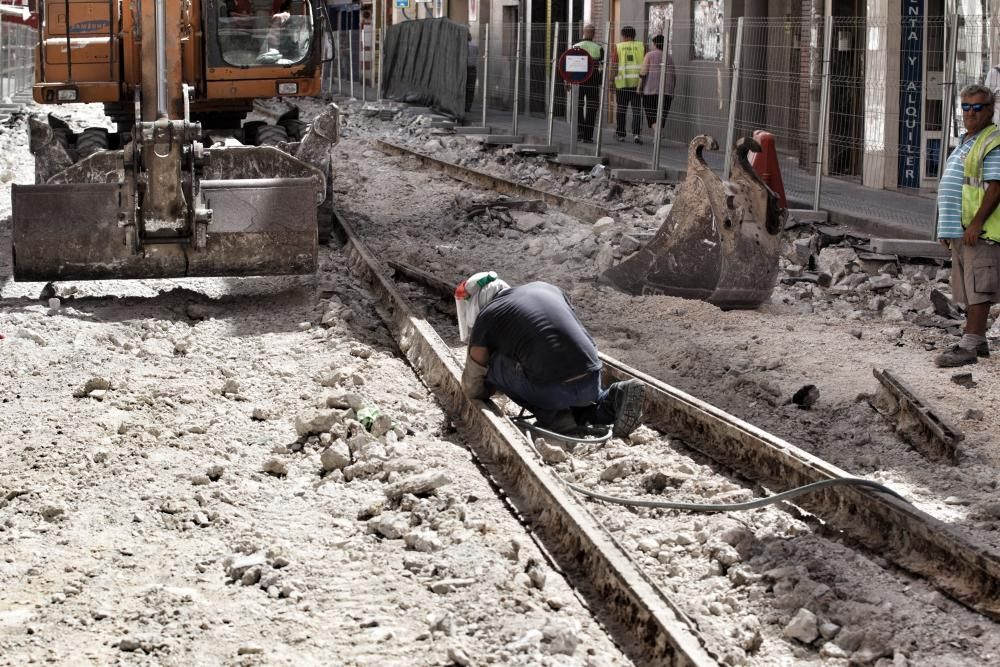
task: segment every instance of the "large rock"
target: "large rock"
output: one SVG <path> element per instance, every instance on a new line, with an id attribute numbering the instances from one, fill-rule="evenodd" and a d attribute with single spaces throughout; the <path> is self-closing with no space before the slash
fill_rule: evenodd
<path id="1" fill-rule="evenodd" d="M 818 271 L 828 273 L 832 276 L 836 276 L 840 274 L 853 273 L 859 266 L 857 254 L 853 248 L 837 247 L 827 247 L 822 249 L 817 257 L 816 264 Z"/>
<path id="2" fill-rule="evenodd" d="M 806 644 L 808 644 L 815 640 L 819 635 L 817 620 L 816 616 L 808 609 L 802 608 L 796 614 L 785 628 L 782 633 L 784 637 L 791 639 L 795 639 Z"/>
<path id="3" fill-rule="evenodd" d="M 341 470 L 351 464 L 351 457 L 349 448 L 346 442 L 341 439 L 337 439 L 325 450 L 321 453 L 321 463 L 323 470 L 329 472 L 335 470 Z"/>
<path id="4" fill-rule="evenodd" d="M 339 423 L 340 416 L 336 410 L 321 410 L 311 415 L 301 415 L 296 418 L 295 423 L 296 430 L 299 436 L 305 436 L 327 432 L 336 424 Z"/>
<path id="5" fill-rule="evenodd" d="M 425 495 L 436 489 L 452 483 L 451 479 L 445 470 L 436 469 L 408 477 L 386 487 L 384 493 L 391 500 L 396 500 L 407 494 L 418 495 Z"/>

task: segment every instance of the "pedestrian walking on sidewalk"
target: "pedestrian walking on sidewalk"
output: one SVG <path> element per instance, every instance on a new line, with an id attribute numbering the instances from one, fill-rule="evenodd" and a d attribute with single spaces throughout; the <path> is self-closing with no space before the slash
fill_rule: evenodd
<path id="1" fill-rule="evenodd" d="M 594 39 L 596 30 L 594 24 L 585 24 L 582 29 L 582 39 L 572 47 L 584 49 L 595 63 L 591 77 L 584 83 L 579 86 L 577 114 L 579 120 L 577 140 L 586 143 L 592 143 L 594 139 L 594 131 L 599 100 L 600 87 L 604 84 L 601 68 L 605 51 Z"/>
<path id="2" fill-rule="evenodd" d="M 479 55 L 478 45 L 473 41 L 472 35 L 470 30 L 467 40 L 467 67 L 465 93 L 465 102 L 464 109 L 466 113 L 470 112 L 474 98 L 478 72 L 477 67 Z"/>
<path id="3" fill-rule="evenodd" d="M 640 76 L 642 81 L 643 103 L 648 128 L 654 128 L 656 121 L 661 68 L 665 66 L 663 93 L 663 113 L 661 121 L 661 128 L 666 126 L 666 119 L 669 112 L 676 83 L 676 69 L 671 56 L 664 49 L 664 35 L 655 35 L 652 40 L 654 49 L 646 53 L 640 71 Z"/>
<path id="4" fill-rule="evenodd" d="M 486 399 L 497 390 L 534 415 L 539 425 L 560 433 L 570 432 L 584 424 L 612 424 L 615 437 L 627 437 L 641 422 L 644 385 L 637 380 L 614 383 L 606 389 L 601 388 L 601 364 L 594 341 L 580 322 L 566 295 L 557 287 L 544 282 L 533 282 L 512 288 L 493 272 L 480 272 L 461 282 L 455 290 L 455 299 L 461 340 L 469 345 L 462 381 L 464 393 L 471 398 Z"/>
<path id="5" fill-rule="evenodd" d="M 635 40 L 636 32 L 632 26 L 624 26 L 621 30 L 621 41 L 616 44 L 613 52 L 612 65 L 616 97 L 616 137 L 618 141 L 626 141 L 626 124 L 628 108 L 632 109 L 632 123 L 633 141 L 638 144 L 643 143 L 640 136 L 641 126 L 641 113 L 640 71 L 646 50 L 643 44 Z"/>
<path id="6" fill-rule="evenodd" d="M 966 133 L 959 138 L 959 145 L 946 160 L 938 191 L 938 238 L 951 249 L 952 259 L 951 285 L 955 300 L 966 305 L 965 330 L 960 342 L 938 356 L 934 362 L 941 367 L 953 367 L 976 363 L 979 357 L 989 357 L 988 341 L 985 336 L 990 305 L 1000 301 L 1000 209 L 1000 149 L 1000 128 L 992 122 L 994 107 L 994 94 L 988 87 L 970 84 L 960 92 L 962 114 Z"/>

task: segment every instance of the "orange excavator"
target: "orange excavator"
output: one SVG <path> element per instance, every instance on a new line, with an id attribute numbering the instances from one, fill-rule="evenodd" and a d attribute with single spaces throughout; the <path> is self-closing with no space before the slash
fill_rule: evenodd
<path id="1" fill-rule="evenodd" d="M 31 146 L 36 162 L 35 185 L 12 185 L 14 279 L 28 281 L 302 274 L 316 271 L 319 223 L 330 214 L 331 149 L 339 134 L 339 112 L 331 104 L 308 125 L 291 112 L 272 124 L 243 121 L 256 98 L 314 96 L 321 93 L 323 5 L 317 0 L 40 0 L 33 97 L 38 104 L 101 103 L 119 131 L 90 127 L 77 134 L 55 116 L 29 118 Z"/>

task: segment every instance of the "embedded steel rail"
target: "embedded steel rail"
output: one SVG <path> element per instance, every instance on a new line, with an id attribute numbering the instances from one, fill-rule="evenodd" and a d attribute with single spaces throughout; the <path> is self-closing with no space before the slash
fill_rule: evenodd
<path id="1" fill-rule="evenodd" d="M 623 648 L 639 663 L 669 666 L 716 666 L 717 661 L 705 648 L 696 628 L 665 592 L 653 583 L 563 483 L 546 471 L 531 448 L 510 421 L 483 402 L 468 400 L 461 388 L 461 370 L 447 346 L 428 322 L 413 313 L 388 276 L 390 271 L 371 254 L 342 215 L 336 215 L 333 227 L 343 240 L 350 270 L 367 282 L 382 302 L 380 312 L 402 351 L 446 409 L 461 424 L 475 453 L 510 495 L 519 512 L 530 519 L 534 530 L 593 608 L 615 623 L 618 636 L 627 640 Z"/>
<path id="2" fill-rule="evenodd" d="M 800 497 L 795 504 L 813 513 L 833 527 L 905 569 L 921 576 L 960 602 L 991 618 L 1000 619 L 1000 557 L 987 546 L 974 543 L 947 524 L 888 494 L 852 486 L 838 486 Z M 754 426 L 606 355 L 602 355 L 605 376 L 610 380 L 638 378 L 647 384 L 644 423 L 682 439 L 688 445 L 741 475 L 779 491 L 823 480 L 849 476 L 846 472 Z"/>
<path id="3" fill-rule="evenodd" d="M 464 167 L 426 155 L 412 149 L 384 140 L 378 140 L 375 145 L 385 153 L 400 156 L 413 157 L 422 163 L 458 180 L 504 194 L 521 197 L 540 199 L 570 215 L 592 223 L 611 214 L 610 210 L 589 202 L 520 184 L 477 170 Z"/>
<path id="4" fill-rule="evenodd" d="M 991 618 L 1000 619 L 1000 556 L 987 546 L 974 543 L 947 524 L 893 496 L 873 490 L 843 485 L 831 487 L 800 497 L 795 504 L 813 513 L 832 527 L 907 570 L 923 577 L 958 601 Z M 600 354 L 604 367 L 604 377 L 610 381 L 636 378 L 647 384 L 644 423 L 682 439 L 689 446 L 744 477 L 756 481 L 772 490 L 781 491 L 821 481 L 851 477 L 847 472 L 763 430 L 604 354 Z M 423 283 L 446 297 L 451 295 L 451 288 L 438 278 L 403 265 L 404 274 Z"/>

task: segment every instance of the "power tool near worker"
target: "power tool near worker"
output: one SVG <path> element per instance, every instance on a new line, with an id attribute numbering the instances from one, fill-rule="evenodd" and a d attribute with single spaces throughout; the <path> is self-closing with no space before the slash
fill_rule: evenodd
<path id="1" fill-rule="evenodd" d="M 31 148 L 36 160 L 36 184 L 12 187 L 14 276 L 18 280 L 50 280 L 294 274 L 315 272 L 320 216 L 329 215 L 330 151 L 338 136 L 338 111 L 332 104 L 309 127 L 291 114 L 274 124 L 241 122 L 256 98 L 310 96 L 321 93 L 322 4 L 317 0 L 289 0 L 275 14 L 271 0 L 127 0 L 112 2 L 81 0 L 43 0 L 39 5 L 39 41 L 36 48 L 34 99 L 41 104 L 100 102 L 119 131 L 91 127 L 76 135 L 58 118 L 30 118 Z"/>

